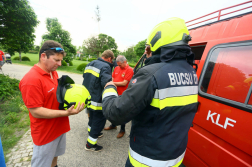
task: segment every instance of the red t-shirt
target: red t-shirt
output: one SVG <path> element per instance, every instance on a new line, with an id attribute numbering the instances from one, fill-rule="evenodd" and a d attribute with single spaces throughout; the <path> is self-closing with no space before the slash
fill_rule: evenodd
<path id="1" fill-rule="evenodd" d="M 115 82 L 121 82 L 125 80 L 129 81 L 128 82 L 126 86 L 117 86 L 117 89 L 118 95 L 122 95 L 122 94 L 127 88 L 130 81 L 133 76 L 134 73 L 132 68 L 127 64 L 125 68 L 123 69 L 118 66 L 116 67 L 115 68 L 112 75 L 114 83 Z"/>
<path id="2" fill-rule="evenodd" d="M 35 64 L 30 70 L 23 78 L 20 82 L 19 86 L 20 92 L 21 90 L 23 100 L 27 108 L 31 108 L 42 107 L 50 109 L 58 110 L 59 104 L 57 100 L 56 93 L 57 88 L 58 84 L 58 75 L 56 71 L 52 72 L 53 78 L 52 80 L 50 74 L 44 71 Z M 35 145 L 44 145 L 54 140 L 61 135 L 69 131 L 70 129 L 69 121 L 68 117 L 61 117 L 49 119 L 37 118 L 33 117 L 29 111 L 30 120 L 31 134 Z"/>
<path id="3" fill-rule="evenodd" d="M 5 54 L 0 50 L 0 61 L 3 61 L 3 57 L 1 57 Z"/>

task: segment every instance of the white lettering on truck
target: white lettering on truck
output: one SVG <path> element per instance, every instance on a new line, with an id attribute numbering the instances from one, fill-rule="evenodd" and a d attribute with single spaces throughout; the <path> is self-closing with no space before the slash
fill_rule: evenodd
<path id="1" fill-rule="evenodd" d="M 225 129 L 227 129 L 227 127 L 228 125 L 232 127 L 234 127 L 234 124 L 229 123 L 231 122 L 236 123 L 236 120 L 231 119 L 227 117 L 226 118 L 224 125 L 221 125 L 219 122 L 220 117 L 221 115 L 216 113 L 211 113 L 211 110 L 209 110 L 207 117 L 206 121 L 207 119 L 208 121 L 210 117 L 212 122 L 213 123 Z M 216 115 L 217 114 L 217 117 L 215 122 L 213 116 Z"/>

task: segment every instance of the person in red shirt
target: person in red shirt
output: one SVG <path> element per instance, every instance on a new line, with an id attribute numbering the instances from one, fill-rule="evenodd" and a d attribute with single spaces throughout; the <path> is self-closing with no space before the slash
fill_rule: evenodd
<path id="1" fill-rule="evenodd" d="M 133 76 L 134 73 L 132 68 L 127 64 L 127 60 L 124 56 L 120 55 L 116 58 L 117 65 L 119 66 L 115 67 L 115 68 L 112 75 L 112 80 L 117 87 L 117 89 L 118 95 L 122 95 L 122 94 L 127 88 L 130 81 Z M 117 138 L 120 138 L 124 136 L 125 132 L 125 124 L 122 124 L 121 127 L 121 129 L 118 135 L 117 134 Z M 108 127 L 104 128 L 104 130 L 107 130 L 116 129 L 118 128 L 114 125 L 112 124 Z"/>
<path id="2" fill-rule="evenodd" d="M 6 56 L 5 58 L 4 51 L 3 53 L 0 49 L 0 70 L 2 70 L 1 67 L 3 66 L 4 62 L 5 60 L 6 62 Z M 4 57 L 4 61 L 3 59 Z"/>
<path id="3" fill-rule="evenodd" d="M 55 41 L 49 40 L 44 43 L 39 53 L 39 62 L 32 67 L 28 73 L 24 76 L 20 82 L 19 86 L 22 96 L 24 102 L 29 111 L 31 133 L 33 140 L 34 144 L 33 149 L 33 154 L 31 164 L 32 167 L 51 167 L 57 166 L 57 157 L 64 154 L 66 145 L 66 134 L 64 134 L 70 130 L 69 120 L 67 116 L 77 114 L 84 109 L 84 103 L 80 104 L 74 109 L 74 105 L 66 110 L 59 110 L 59 104 L 57 100 L 56 93 L 57 88 L 58 84 L 58 75 L 56 70 L 61 64 L 61 62 L 65 53 L 62 47 L 62 45 Z"/>

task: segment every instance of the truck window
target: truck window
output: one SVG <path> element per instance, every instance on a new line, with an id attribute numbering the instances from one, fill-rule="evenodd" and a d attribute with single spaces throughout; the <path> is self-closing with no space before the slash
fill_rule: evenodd
<path id="1" fill-rule="evenodd" d="M 190 45 L 191 49 L 194 54 L 195 55 L 193 64 L 193 68 L 197 71 L 198 67 L 199 64 L 202 56 L 204 52 L 206 46 L 206 42 L 203 43 L 194 45 L 195 44 L 192 44 Z"/>
<path id="2" fill-rule="evenodd" d="M 252 64 L 251 66 L 252 58 L 252 45 L 235 46 L 231 45 L 233 46 L 218 47 L 213 50 L 210 54 L 206 65 L 207 65 L 202 82 L 200 88 L 204 92 L 216 96 L 224 98 L 242 103 L 244 103 L 249 92 L 250 87 L 252 82 Z M 251 105 L 252 101 L 250 97 L 249 103 Z"/>
<path id="3" fill-rule="evenodd" d="M 197 61 L 195 62 L 196 64 L 200 62 L 198 61 L 200 61 L 205 49 L 206 45 L 206 43 L 204 43 L 201 45 L 191 46 L 191 49 L 194 54 L 195 54 L 195 58 L 193 58 Z"/>

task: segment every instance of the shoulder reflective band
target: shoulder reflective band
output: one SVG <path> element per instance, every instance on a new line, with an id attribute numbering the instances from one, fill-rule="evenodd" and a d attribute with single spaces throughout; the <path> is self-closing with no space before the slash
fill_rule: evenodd
<path id="1" fill-rule="evenodd" d="M 109 89 L 105 89 L 104 93 L 103 91 L 102 99 L 104 99 L 106 97 L 113 95 L 114 96 L 118 96 L 118 95 L 115 89 L 113 88 L 107 88 Z"/>
<path id="2" fill-rule="evenodd" d="M 185 153 L 184 151 L 180 156 L 175 159 L 164 161 L 166 160 L 154 160 L 143 156 L 137 153 L 130 148 L 132 147 L 129 147 L 129 159 L 131 163 L 134 167 L 162 167 L 177 167 L 182 163 Z"/>
<path id="3" fill-rule="evenodd" d="M 87 140 L 87 141 L 93 145 L 95 145 L 97 143 L 97 139 L 95 139 L 90 136 L 89 136 Z"/>
<path id="4" fill-rule="evenodd" d="M 99 77 L 100 71 L 98 68 L 91 66 L 89 66 L 85 68 L 84 73 L 90 73 L 95 76 L 98 77 Z"/>
<path id="5" fill-rule="evenodd" d="M 172 87 L 164 89 L 156 90 L 154 97 L 151 104 L 150 105 L 154 107 L 159 108 L 160 110 L 166 107 L 181 106 L 183 106 L 191 104 L 198 102 L 198 86 L 182 86 L 178 87 Z"/>
<path id="6" fill-rule="evenodd" d="M 98 103 L 93 101 L 91 101 L 91 103 L 89 107 L 94 110 L 102 110 L 102 103 Z"/>

